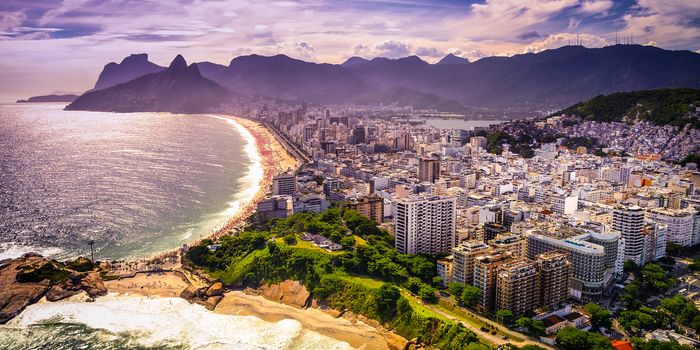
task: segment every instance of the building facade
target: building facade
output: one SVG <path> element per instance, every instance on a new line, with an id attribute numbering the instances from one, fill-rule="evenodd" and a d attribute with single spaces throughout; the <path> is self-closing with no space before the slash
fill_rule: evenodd
<path id="1" fill-rule="evenodd" d="M 453 273 L 452 277 L 454 282 L 465 284 L 473 285 L 474 267 L 474 262 L 476 257 L 484 254 L 490 251 L 492 249 L 488 245 L 482 242 L 474 241 L 466 241 L 452 249 L 453 259 Z"/>
<path id="2" fill-rule="evenodd" d="M 409 254 L 448 254 L 454 246 L 456 230 L 456 201 L 454 197 L 435 196 L 429 197 L 423 196 L 398 197 L 394 201 L 395 247 L 400 253 Z"/>
<path id="3" fill-rule="evenodd" d="M 295 174 L 291 173 L 283 173 L 278 175 L 273 178 L 273 195 L 294 195 L 296 192 L 296 178 Z"/>
<path id="4" fill-rule="evenodd" d="M 510 310 L 516 315 L 522 315 L 531 310 L 534 310 L 538 305 L 540 297 L 539 282 L 540 275 L 533 262 L 525 259 L 519 259 L 511 262 L 499 265 L 496 284 L 496 310 L 504 309 Z"/>
<path id="5" fill-rule="evenodd" d="M 572 298 L 584 301 L 594 301 L 599 299 L 603 292 L 605 286 L 606 258 L 604 248 L 601 246 L 593 243 L 571 238 L 561 239 L 540 234 L 536 230 L 532 230 L 527 233 L 527 257 L 530 259 L 535 259 L 537 255 L 547 252 L 558 251 L 566 254 L 568 259 L 572 264 L 572 277 L 569 291 Z"/>
<path id="6" fill-rule="evenodd" d="M 419 168 L 418 177 L 420 181 L 435 183 L 440 177 L 440 161 L 438 158 L 426 157 L 421 157 L 419 160 Z"/>
<path id="7" fill-rule="evenodd" d="M 384 215 L 384 199 L 375 194 L 364 196 L 350 201 L 347 205 L 349 209 L 354 210 L 367 217 L 374 221 L 375 223 L 380 224 L 382 223 Z"/>
<path id="8" fill-rule="evenodd" d="M 613 218 L 612 225 L 613 229 L 620 232 L 625 242 L 624 261 L 632 261 L 639 265 L 643 263 L 643 246 L 644 244 L 643 229 L 645 217 L 645 213 L 642 208 L 634 205 L 616 205 L 613 211 Z"/>
<path id="9" fill-rule="evenodd" d="M 535 265 L 540 275 L 539 293 L 540 297 L 539 306 L 547 306 L 551 309 L 555 309 L 557 305 L 564 303 L 569 298 L 569 286 L 572 275 L 572 266 L 565 254 L 558 252 L 546 252 L 536 256 Z"/>

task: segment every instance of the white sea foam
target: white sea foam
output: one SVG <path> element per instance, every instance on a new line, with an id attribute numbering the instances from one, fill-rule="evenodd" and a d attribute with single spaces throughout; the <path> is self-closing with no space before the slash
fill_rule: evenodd
<path id="1" fill-rule="evenodd" d="M 64 322 L 84 324 L 92 328 L 101 329 L 114 333 L 126 333 L 136 336 L 142 345 L 149 346 L 164 344 L 179 344 L 194 349 L 352 349 L 348 344 L 302 328 L 301 324 L 294 320 L 284 320 L 274 323 L 267 322 L 252 316 L 235 316 L 212 313 L 200 305 L 190 304 L 181 298 L 158 298 L 111 294 L 91 302 L 64 301 L 31 305 L 18 316 L 9 322 L 6 326 L 23 328 L 48 320 L 60 319 Z"/>
<path id="2" fill-rule="evenodd" d="M 27 245 L 11 243 L 0 243 L 0 260 L 9 259 L 13 259 L 21 256 L 29 252 L 37 253 L 47 257 L 53 257 L 61 254 L 64 252 L 61 248 L 55 247 L 40 247 L 31 245 Z"/>

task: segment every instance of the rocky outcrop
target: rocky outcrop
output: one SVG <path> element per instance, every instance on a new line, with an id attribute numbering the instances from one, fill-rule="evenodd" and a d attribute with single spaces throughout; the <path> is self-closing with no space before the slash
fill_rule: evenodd
<path id="1" fill-rule="evenodd" d="M 287 280 L 281 283 L 264 285 L 259 288 L 260 295 L 270 300 L 299 308 L 305 308 L 309 306 L 311 301 L 311 293 L 298 281 Z"/>
<path id="2" fill-rule="evenodd" d="M 193 285 L 190 285 L 180 293 L 180 297 L 191 303 L 199 304 L 205 306 L 209 310 L 214 310 L 217 304 L 225 297 L 222 295 L 224 290 L 222 283 L 217 282 L 207 287 L 197 288 Z"/>
<path id="3" fill-rule="evenodd" d="M 28 266 L 41 264 L 44 259 L 38 256 L 28 255 L 22 259 L 4 261 L 0 266 L 0 323 L 4 323 L 21 312 L 24 308 L 40 299 L 50 287 L 50 282 L 46 280 L 36 282 L 20 283 L 17 282 L 17 276 L 20 272 L 19 270 L 21 266 Z"/>
<path id="4" fill-rule="evenodd" d="M 58 262 L 49 260 L 39 255 L 30 253 L 16 259 L 1 261 L 0 266 L 0 324 L 5 323 L 17 315 L 28 306 L 36 302 L 44 296 L 50 301 L 57 301 L 77 294 L 85 290 L 90 297 L 94 297 L 107 294 L 107 290 L 98 271 L 81 272 L 73 270 Z M 84 262 L 79 266 L 85 266 Z"/>
<path id="5" fill-rule="evenodd" d="M 83 290 L 92 298 L 100 296 L 106 295 L 108 291 L 101 278 L 98 272 L 89 272 L 85 277 L 81 279 L 80 284 Z"/>

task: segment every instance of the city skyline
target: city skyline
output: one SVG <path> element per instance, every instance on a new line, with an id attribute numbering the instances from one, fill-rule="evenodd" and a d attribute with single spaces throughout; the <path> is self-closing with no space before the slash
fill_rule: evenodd
<path id="1" fill-rule="evenodd" d="M 150 1 L 96 1 L 66 0 L 30 4 L 25 1 L 7 1 L 0 5 L 0 71 L 5 82 L 0 90 L 0 97 L 60 91 L 81 92 L 91 87 L 102 66 L 111 61 L 117 61 L 131 53 L 147 52 L 155 63 L 165 65 L 179 52 L 190 61 L 209 61 L 226 65 L 234 57 L 250 54 L 274 55 L 278 53 L 313 62 L 341 63 L 350 56 L 395 58 L 416 55 L 433 64 L 448 53 L 474 60 L 490 56 L 535 52 L 579 42 L 590 48 L 632 41 L 639 44 L 695 51 L 700 50 L 699 3 L 687 0 L 664 1 L 648 0 L 614 2 L 605 0 L 583 1 L 493 1 L 477 2 L 443 1 L 425 3 L 414 1 L 360 1 L 345 3 L 331 1 L 293 2 L 190 1 L 177 3 Z"/>

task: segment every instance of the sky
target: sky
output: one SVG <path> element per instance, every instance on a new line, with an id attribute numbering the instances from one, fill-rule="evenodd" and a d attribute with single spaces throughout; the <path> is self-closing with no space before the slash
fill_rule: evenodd
<path id="1" fill-rule="evenodd" d="M 266 1 L 232 0 L 0 0 L 0 98 L 16 98 L 53 92 L 82 92 L 92 87 L 103 66 L 110 61 L 119 61 L 132 53 L 148 53 L 151 61 L 165 66 L 180 52 L 189 62 L 206 61 L 227 64 L 234 57 L 251 54 L 271 55 L 280 53 L 308 61 L 339 63 L 352 56 L 395 58 L 416 55 L 431 63 L 450 53 L 473 60 L 495 55 L 511 55 L 539 51 L 581 41 L 586 47 L 599 47 L 615 43 L 616 36 L 639 44 L 700 52 L 700 0 L 584 0 L 493 0 L 471 1 L 443 0 L 352 0 Z"/>

